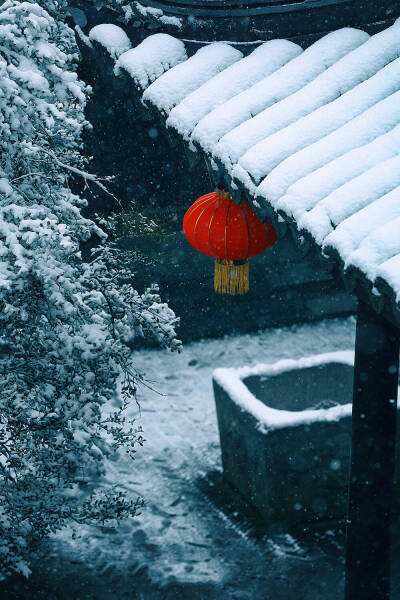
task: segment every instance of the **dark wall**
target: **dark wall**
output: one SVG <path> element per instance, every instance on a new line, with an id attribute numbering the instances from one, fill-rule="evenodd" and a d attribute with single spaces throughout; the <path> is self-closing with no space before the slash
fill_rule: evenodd
<path id="1" fill-rule="evenodd" d="M 121 10 L 113 10 L 108 7 L 113 4 L 110 0 L 70 0 L 71 7 L 81 11 L 80 24 L 90 28 L 99 23 L 110 22 L 118 23 L 126 29 L 130 38 L 138 43 L 146 36 L 157 31 L 162 31 L 181 38 L 201 41 L 228 40 L 232 42 L 243 42 L 281 38 L 290 38 L 304 46 L 311 43 L 323 34 L 342 27 L 358 27 L 372 34 L 391 24 L 400 14 L 400 2 L 396 0 L 283 0 L 248 0 L 245 4 L 240 0 L 175 0 L 171 1 L 159 0 L 142 0 L 141 5 L 161 7 L 166 15 L 177 16 L 183 21 L 181 28 L 163 25 L 157 18 L 149 16 L 145 17 L 136 10 L 134 2 L 129 3 L 135 13 L 128 23 L 124 22 Z"/>

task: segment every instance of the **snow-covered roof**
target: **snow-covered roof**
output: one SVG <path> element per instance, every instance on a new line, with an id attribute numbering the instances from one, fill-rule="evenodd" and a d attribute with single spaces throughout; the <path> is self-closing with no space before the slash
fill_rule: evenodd
<path id="1" fill-rule="evenodd" d="M 299 235 L 314 242 L 324 253 L 340 260 L 345 272 L 355 272 L 366 280 L 377 297 L 383 289 L 400 308 L 400 18 L 394 25 L 372 36 L 358 29 L 346 28 L 328 34 L 303 51 L 297 44 L 284 40 L 274 40 L 260 44 L 245 58 L 234 46 L 222 42 L 205 45 L 188 59 L 182 42 L 165 35 L 162 49 L 160 34 L 148 37 L 141 45 L 119 56 L 115 72 L 123 68 L 139 82 L 144 104 L 151 105 L 166 119 L 164 124 L 211 158 L 233 188 L 245 190 L 247 200 L 263 216 L 272 210 L 297 228 Z M 137 76 L 141 68 L 147 76 Z"/>
<path id="2" fill-rule="evenodd" d="M 151 84 L 143 94 L 143 100 L 153 104 L 160 110 L 168 114 L 175 105 L 185 106 L 184 99 L 191 96 L 191 92 L 193 92 L 221 72 L 225 73 L 231 65 L 243 57 L 242 53 L 226 43 L 216 42 L 201 48 L 187 60 L 164 74 Z M 195 72 L 197 77 L 192 77 Z"/>

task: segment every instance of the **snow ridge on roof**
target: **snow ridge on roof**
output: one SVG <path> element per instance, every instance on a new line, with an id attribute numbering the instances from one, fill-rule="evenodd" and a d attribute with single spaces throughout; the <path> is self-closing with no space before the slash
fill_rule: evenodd
<path id="1" fill-rule="evenodd" d="M 293 217 L 299 222 L 302 218 L 305 212 L 319 206 L 323 206 L 331 194 L 364 172 L 384 161 L 400 153 L 400 125 L 386 133 L 379 136 L 371 142 L 344 153 L 332 161 L 299 179 L 289 187 L 286 194 L 280 200 L 280 205 L 287 214 Z M 322 239 L 317 239 L 320 244 Z"/>
<path id="2" fill-rule="evenodd" d="M 361 210 L 352 215 L 343 221 L 324 239 L 324 246 L 332 246 L 343 258 L 346 263 L 350 264 L 352 253 L 359 248 L 364 239 L 379 227 L 392 221 L 400 217 L 400 185 L 388 193 L 367 205 Z"/>
<path id="3" fill-rule="evenodd" d="M 336 189 L 309 211 L 304 213 L 298 220 L 299 228 L 307 230 L 313 235 L 318 243 L 322 244 L 327 235 L 340 223 L 359 211 L 372 202 L 386 194 L 396 187 L 400 185 L 400 146 L 399 144 L 398 155 L 378 163 L 374 166 Z"/>
<path id="4" fill-rule="evenodd" d="M 328 34 L 313 44 L 297 57 L 262 81 L 233 98 L 218 109 L 220 114 L 225 113 L 223 134 L 213 153 L 228 166 L 235 164 L 240 157 L 255 144 L 265 137 L 263 126 L 268 125 L 268 119 L 264 119 L 263 111 L 296 93 L 344 56 L 369 39 L 369 34 L 355 29 L 346 28 Z"/>
<path id="5" fill-rule="evenodd" d="M 272 40 L 261 45 L 248 56 L 236 62 L 186 96 L 184 100 L 172 111 L 167 121 L 167 126 L 173 127 L 186 138 L 189 138 L 199 121 L 216 107 L 221 105 L 245 89 L 257 82 L 267 74 L 277 69 L 283 64 L 301 52 L 301 50 L 297 45 L 285 40 Z"/>
<path id="6" fill-rule="evenodd" d="M 234 97 L 228 98 L 227 90 L 224 90 L 224 102 L 203 117 L 194 129 L 192 135 L 192 140 L 197 141 L 208 151 L 212 151 L 213 147 L 223 134 L 226 127 L 232 128 L 232 121 L 231 110 L 227 107 L 227 103 L 237 98 L 239 93 L 244 92 L 268 76 L 303 52 L 302 48 L 296 44 L 285 40 L 272 40 L 259 46 L 247 57 L 241 60 L 237 65 L 237 70 L 241 70 L 241 77 L 235 77 L 235 88 L 229 93 Z"/>
<path id="7" fill-rule="evenodd" d="M 280 201 L 290 185 L 305 175 L 315 170 L 354 148 L 361 146 L 370 142 L 380 135 L 388 132 L 400 123 L 400 90 L 384 99 L 332 132 L 306 147 L 292 154 L 275 167 L 257 188 L 257 194 L 267 199 L 275 206 L 281 208 Z"/>
<path id="8" fill-rule="evenodd" d="M 151 103 L 166 114 L 170 112 L 173 107 L 180 102 L 193 91 L 197 89 L 207 81 L 241 58 L 243 54 L 223 42 L 217 42 L 201 47 L 194 55 L 187 60 L 177 65 L 165 73 L 155 81 L 148 87 L 143 96 L 143 100 Z"/>
<path id="9" fill-rule="evenodd" d="M 137 85 L 143 90 L 147 88 L 152 82 L 161 76 L 164 72 L 187 59 L 186 51 L 183 42 L 167 34 L 159 33 L 148 37 L 136 47 L 121 54 L 115 65 L 114 71 L 117 76 L 122 70 L 126 71 L 134 80 Z"/>
<path id="10" fill-rule="evenodd" d="M 257 183 L 285 159 L 313 143 L 333 132 L 346 123 L 350 122 L 356 117 L 379 101 L 384 99 L 400 89 L 400 59 L 397 59 L 378 71 L 375 75 L 352 88 L 332 102 L 323 105 L 255 145 L 240 159 L 238 164 L 248 172 Z"/>
<path id="11" fill-rule="evenodd" d="M 101 24 L 92 28 L 89 34 L 89 40 L 94 41 L 100 44 L 108 51 L 112 58 L 116 59 L 123 53 L 127 51 L 131 48 L 131 43 L 127 35 L 123 29 L 113 24 Z"/>
<path id="12" fill-rule="evenodd" d="M 400 56 L 400 24 L 372 37 L 366 42 L 348 54 L 317 77 L 300 90 L 280 102 L 277 102 L 255 118 L 255 124 L 259 132 L 258 136 L 263 136 L 259 144 L 254 144 L 238 162 L 257 182 L 273 168 L 268 162 L 262 164 L 264 150 L 269 148 L 270 142 L 273 143 L 270 137 L 286 127 L 320 108 L 325 106 L 347 92 L 351 92 L 354 87 L 376 74 L 392 60 Z M 324 126 L 334 126 L 328 115 Z M 288 131 L 284 131 L 281 136 L 286 137 Z M 334 113 L 339 115 L 340 107 L 337 112 L 334 107 Z M 300 148 L 293 148 L 294 152 Z"/>

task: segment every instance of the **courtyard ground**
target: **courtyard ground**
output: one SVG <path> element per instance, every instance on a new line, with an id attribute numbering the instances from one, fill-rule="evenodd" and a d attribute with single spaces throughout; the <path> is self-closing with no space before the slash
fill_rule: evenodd
<path id="1" fill-rule="evenodd" d="M 250 365 L 260 362 L 273 362 L 286 357 L 298 357 L 353 347 L 355 320 L 351 318 L 271 330 L 214 340 L 204 340 L 186 345 L 180 355 L 154 350 L 143 350 L 134 354 L 136 366 L 144 371 L 157 393 L 145 387 L 140 390 L 140 413 L 135 405 L 131 411 L 143 428 L 146 442 L 134 462 L 122 455 L 108 462 L 104 485 L 117 484 L 134 496 L 140 494 L 146 501 L 142 514 L 115 529 L 80 527 L 76 539 L 71 540 L 71 531 L 65 530 L 46 543 L 34 565 L 34 572 L 29 582 L 16 577 L 5 584 L 1 597 L 13 600 L 137 600 L 337 600 L 343 597 L 343 529 L 341 524 L 322 525 L 316 529 L 291 532 L 258 529 L 255 516 L 222 481 L 218 434 L 211 382 L 212 371 L 217 367 Z M 393 599 L 400 590 L 400 581 L 396 575 Z"/>

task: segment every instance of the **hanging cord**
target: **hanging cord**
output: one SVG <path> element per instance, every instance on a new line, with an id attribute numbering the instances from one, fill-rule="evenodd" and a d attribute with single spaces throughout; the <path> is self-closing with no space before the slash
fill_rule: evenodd
<path id="1" fill-rule="evenodd" d="M 206 156 L 203 155 L 204 161 L 205 161 L 206 167 L 210 181 L 210 185 L 213 186 L 213 180 L 211 174 L 210 169 Z"/>
<path id="2" fill-rule="evenodd" d="M 204 160 L 206 165 L 207 172 L 209 177 L 211 186 L 215 188 L 217 190 L 225 191 L 226 193 L 227 189 L 225 184 L 221 179 L 221 177 L 219 173 L 218 176 L 218 180 L 216 186 L 214 182 L 215 180 L 213 177 L 211 173 L 210 166 L 207 160 L 207 157 L 203 155 Z"/>

